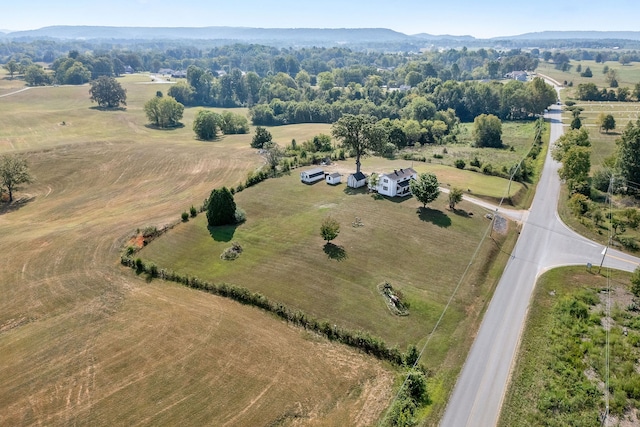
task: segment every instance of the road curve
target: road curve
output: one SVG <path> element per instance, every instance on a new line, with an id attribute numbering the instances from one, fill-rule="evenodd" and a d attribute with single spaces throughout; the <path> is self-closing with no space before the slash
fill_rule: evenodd
<path id="1" fill-rule="evenodd" d="M 493 296 L 452 394 L 440 425 L 444 427 L 481 426 L 496 426 L 524 325 L 529 304 L 537 278 L 542 273 L 551 268 L 566 265 L 599 265 L 602 261 L 605 267 L 633 271 L 640 263 L 640 259 L 614 250 L 608 250 L 604 259 L 602 254 L 604 247 L 577 234 L 561 222 L 557 214 L 557 202 L 560 190 L 560 183 L 557 172 L 560 165 L 551 158 L 549 149 L 541 178 L 529 214 L 523 224 L 522 231 Z M 563 132 L 560 107 L 552 105 L 547 116 L 551 123 L 551 146 Z"/>

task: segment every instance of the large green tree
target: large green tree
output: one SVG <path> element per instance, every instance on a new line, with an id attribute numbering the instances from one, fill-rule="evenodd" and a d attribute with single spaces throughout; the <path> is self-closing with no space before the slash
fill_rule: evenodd
<path id="1" fill-rule="evenodd" d="M 26 159 L 16 155 L 4 155 L 0 157 L 0 183 L 7 192 L 9 197 L 9 202 L 13 202 L 13 194 L 18 188 L 20 184 L 32 182 L 32 178 L 29 172 Z"/>
<path id="2" fill-rule="evenodd" d="M 587 178 L 591 167 L 590 158 L 590 147 L 588 147 L 573 145 L 565 152 L 562 158 L 562 162 L 563 166 L 558 171 L 560 177 L 569 182 L 584 182 Z"/>
<path id="3" fill-rule="evenodd" d="M 41 86 L 49 84 L 50 80 L 49 75 L 45 71 L 41 65 L 34 64 L 27 67 L 24 74 L 24 78 L 26 83 L 30 86 Z"/>
<path id="4" fill-rule="evenodd" d="M 150 122 L 156 126 L 162 128 L 174 127 L 177 126 L 182 118 L 184 110 L 184 106 L 176 101 L 175 99 L 169 96 L 165 97 L 158 97 L 156 96 L 145 103 L 144 108 L 145 113 Z"/>
<path id="5" fill-rule="evenodd" d="M 215 138 L 219 127 L 222 120 L 219 114 L 209 110 L 202 110 L 197 113 L 193 123 L 193 129 L 197 137 L 202 140 L 211 140 Z"/>
<path id="6" fill-rule="evenodd" d="M 411 180 L 410 187 L 411 192 L 416 199 L 422 203 L 424 208 L 429 203 L 437 199 L 440 193 L 437 177 L 431 173 L 421 173 L 416 180 Z"/>
<path id="7" fill-rule="evenodd" d="M 209 226 L 216 226 L 234 224 L 235 222 L 236 205 L 232 193 L 225 187 L 213 190 L 207 202 L 207 209 L 206 214 Z"/>
<path id="8" fill-rule="evenodd" d="M 17 71 L 18 73 L 19 65 L 16 61 L 12 59 L 2 66 L 10 74 L 10 79 L 13 79 L 14 76 Z"/>
<path id="9" fill-rule="evenodd" d="M 527 86 L 527 90 L 529 97 L 529 111 L 535 114 L 542 114 L 546 108 L 555 103 L 557 98 L 556 90 L 552 86 L 548 84 L 540 77 L 535 77 Z"/>
<path id="10" fill-rule="evenodd" d="M 371 116 L 360 115 L 344 114 L 332 127 L 332 135 L 336 138 L 342 141 L 342 145 L 353 152 L 356 158 L 356 172 L 360 172 L 361 163 L 360 158 L 370 152 L 377 152 L 383 145 L 386 141 L 387 137 L 386 129 L 382 125 L 378 125 L 375 118 Z"/>
<path id="11" fill-rule="evenodd" d="M 588 132 L 583 128 L 580 129 L 570 130 L 564 133 L 556 142 L 551 154 L 554 160 L 561 162 L 566 152 L 573 146 L 590 147 L 591 145 Z"/>
<path id="12" fill-rule="evenodd" d="M 108 76 L 101 76 L 91 82 L 89 92 L 91 96 L 90 98 L 92 102 L 97 102 L 98 105 L 103 108 L 118 108 L 121 104 L 126 106 L 126 91 L 115 78 Z"/>
<path id="13" fill-rule="evenodd" d="M 617 165 L 623 177 L 630 183 L 629 187 L 637 188 L 640 184 L 640 119 L 634 123 L 630 122 L 623 131 L 621 137 L 616 141 L 617 145 Z"/>
<path id="14" fill-rule="evenodd" d="M 603 130 L 607 133 L 611 130 L 615 129 L 616 125 L 615 119 L 613 115 L 611 114 L 600 113 L 598 117 L 598 124 L 601 130 Z"/>
<path id="15" fill-rule="evenodd" d="M 272 140 L 272 136 L 270 132 L 266 129 L 260 126 L 257 126 L 255 132 L 255 133 L 252 139 L 251 146 L 252 148 L 256 148 L 260 149 L 264 148 L 270 144 Z"/>
<path id="16" fill-rule="evenodd" d="M 474 125 L 473 134 L 474 142 L 477 147 L 491 147 L 498 148 L 502 147 L 502 124 L 500 120 L 497 116 L 490 114 L 481 114 L 474 119 Z"/>

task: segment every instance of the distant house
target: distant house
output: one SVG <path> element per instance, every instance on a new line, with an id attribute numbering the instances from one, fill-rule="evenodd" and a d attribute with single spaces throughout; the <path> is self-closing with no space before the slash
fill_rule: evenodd
<path id="1" fill-rule="evenodd" d="M 171 77 L 176 78 L 186 78 L 187 76 L 187 72 L 182 70 L 177 70 L 179 71 L 174 71 L 171 73 Z"/>
<path id="2" fill-rule="evenodd" d="M 338 173 L 332 173 L 325 176 L 325 179 L 328 184 L 335 185 L 339 184 L 341 181 L 341 179 L 342 175 Z"/>
<path id="3" fill-rule="evenodd" d="M 361 172 L 357 172 L 348 176 L 347 183 L 348 187 L 354 188 L 358 188 L 362 187 L 366 185 L 366 175 Z"/>
<path id="4" fill-rule="evenodd" d="M 325 175 L 323 170 L 320 168 L 314 168 L 316 169 L 311 169 L 306 171 L 302 171 L 300 174 L 301 178 L 301 181 L 305 183 L 311 183 L 324 179 Z"/>
<path id="5" fill-rule="evenodd" d="M 134 70 L 131 66 L 127 65 L 124 68 L 124 72 L 127 74 L 131 74 L 135 71 Z"/>
<path id="6" fill-rule="evenodd" d="M 167 68 L 162 68 L 158 70 L 158 74 L 165 75 L 171 75 L 174 71 L 173 69 Z"/>
<path id="7" fill-rule="evenodd" d="M 524 71 L 514 71 L 509 73 L 505 74 L 505 77 L 514 80 L 526 82 L 528 74 Z"/>
<path id="8" fill-rule="evenodd" d="M 394 172 L 380 175 L 377 187 L 377 192 L 380 194 L 392 197 L 403 197 L 411 194 L 409 186 L 410 181 L 417 178 L 417 172 L 411 168 L 405 168 L 407 169 L 394 170 Z"/>

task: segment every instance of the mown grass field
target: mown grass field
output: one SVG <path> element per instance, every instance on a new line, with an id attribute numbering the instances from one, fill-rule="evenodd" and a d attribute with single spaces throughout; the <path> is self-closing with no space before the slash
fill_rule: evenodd
<path id="1" fill-rule="evenodd" d="M 196 140 L 190 127 L 197 108 L 185 110 L 184 127 L 165 131 L 147 128 L 142 105 L 159 90 L 166 92 L 168 85 L 151 83 L 147 75 L 121 77 L 128 96 L 126 110 L 100 111 L 89 101 L 88 86 L 33 88 L 1 98 L 0 153 L 23 153 L 36 180 L 17 194 L 17 202 L 0 210 L 0 367 L 0 425 L 111 425 L 115 424 L 172 425 L 187 419 L 201 425 L 374 425 L 391 400 L 397 372 L 388 365 L 285 324 L 260 310 L 160 281 L 149 282 L 118 265 L 119 254 L 137 228 L 175 223 L 188 207 L 201 204 L 213 187 L 237 185 L 264 161 L 249 145 L 251 134 L 227 136 L 209 143 Z M 399 203 L 362 194 L 346 194 L 343 186 L 301 185 L 294 170 L 291 176 L 267 181 L 236 195 L 238 204 L 247 211 L 248 222 L 234 230 L 233 239 L 246 244 L 246 252 L 234 263 L 221 264 L 219 255 L 230 243 L 229 236 L 211 236 L 204 225 L 204 216 L 180 225 L 146 249 L 175 242 L 166 253 L 156 252 L 180 268 L 193 269 L 254 289 L 347 327 L 366 329 L 402 347 L 409 343 L 423 344 L 488 225 L 483 210 L 462 202 L 458 214 L 448 211 L 444 195 L 421 215 L 413 198 Z M 486 242 L 422 360 L 433 372 L 428 384 L 434 404 L 427 409 L 427 423 L 436 425 L 507 255 L 491 241 Z M 504 195 L 508 183 L 502 179 L 440 165 L 415 163 L 417 171 L 434 171 L 444 186 L 457 186 L 494 201 Z M 340 219 L 344 229 L 336 242 L 344 251 L 344 260 L 329 259 L 318 234 L 318 223 L 328 212 Z M 384 279 L 399 287 L 412 305 L 407 319 L 391 316 L 374 287 Z M 276 142 L 305 141 L 320 132 L 330 134 L 330 125 L 296 125 L 270 129 Z M 363 163 L 365 170 L 382 172 L 407 166 L 407 161 L 369 157 Z M 0 77 L 0 95 L 14 92 L 23 86 Z M 206 254 L 193 260 L 185 250 L 190 245 Z M 353 169 L 352 159 L 335 166 L 347 172 Z M 366 226 L 356 229 L 349 225 L 358 215 Z M 509 234 L 505 247 L 512 245 L 516 237 Z"/>
<path id="2" fill-rule="evenodd" d="M 468 332 L 475 330 L 507 256 L 499 248 L 514 244 L 513 236 L 505 243 L 484 238 L 489 222 L 484 216 L 485 210 L 463 202 L 457 212 L 449 211 L 445 194 L 425 210 L 419 209 L 421 204 L 411 197 L 403 200 L 380 198 L 362 191 L 350 191 L 345 184 L 330 186 L 322 181 L 312 185 L 301 184 L 298 171 L 294 170 L 291 175 L 268 180 L 235 195 L 237 206 L 247 211 L 247 222 L 239 226 L 208 229 L 204 214 L 176 227 L 143 249 L 138 256 L 161 267 L 215 282 L 232 283 L 260 293 L 293 309 L 299 309 L 312 316 L 354 330 L 365 330 L 404 350 L 409 343 L 422 346 L 433 328 L 470 261 L 474 260 L 452 304 L 431 340 L 421 361 L 433 374 L 429 384 L 434 401 L 430 422 L 436 424 L 472 338 Z M 376 287 L 383 281 L 390 282 L 410 305 L 410 315 L 402 318 L 391 313 Z M 319 231 L 321 220 L 329 214 L 341 223 L 341 233 L 334 242 L 339 253 L 326 253 Z M 406 161 L 385 162 L 380 159 L 365 159 L 362 170 L 400 169 Z M 222 261 L 219 256 L 234 241 L 244 247 L 241 256 L 235 261 Z M 443 170 L 443 166 L 413 164 L 418 171 Z M 364 225 L 360 227 L 352 226 L 357 216 Z M 341 163 L 333 168 L 349 168 Z M 480 244 L 477 258 L 473 257 Z"/>
<path id="3" fill-rule="evenodd" d="M 546 63 L 541 60 L 536 72 L 549 76 L 556 80 L 561 84 L 565 81 L 568 83 L 573 82 L 573 87 L 567 87 L 564 93 L 560 95 L 564 98 L 573 96 L 573 92 L 578 85 L 582 83 L 594 83 L 600 88 L 607 87 L 605 88 L 610 89 L 603 69 L 606 65 L 609 69 L 616 71 L 618 78 L 619 87 L 627 87 L 632 90 L 637 83 L 640 83 L 640 63 L 632 63 L 624 66 L 618 62 L 610 61 L 603 63 L 597 63 L 594 61 L 571 61 L 571 69 L 565 72 L 558 70 L 552 62 Z M 593 75 L 591 78 L 579 76 L 581 73 L 576 71 L 578 65 L 581 65 L 583 72 L 588 66 L 591 70 Z"/>
<path id="4" fill-rule="evenodd" d="M 529 312 L 519 354 L 500 419 L 499 426 L 532 425 L 563 426 L 567 425 L 584 426 L 600 425 L 598 418 L 605 409 L 605 381 L 606 377 L 605 348 L 606 339 L 604 325 L 610 325 L 610 382 L 609 405 L 611 414 L 607 425 L 638 426 L 638 398 L 637 385 L 640 381 L 637 365 L 640 336 L 640 319 L 634 305 L 634 299 L 629 290 L 629 272 L 606 271 L 610 278 L 587 272 L 582 266 L 551 270 L 540 277 Z M 611 287 L 610 317 L 606 317 L 607 291 Z"/>
<path id="5" fill-rule="evenodd" d="M 195 140 L 189 124 L 195 110 L 185 110 L 185 128 L 157 132 L 146 127 L 141 104 L 167 85 L 147 85 L 148 76 L 129 76 L 121 80 L 128 93 L 127 111 L 103 112 L 91 108 L 87 86 L 36 88 L 0 99 L 1 123 L 0 152 L 23 152 L 36 181 L 17 193 L 17 203 L 0 209 L 0 381 L 0 425 L 174 425 L 185 422 L 194 425 L 373 425 L 390 401 L 395 371 L 385 364 L 347 348 L 312 336 L 256 309 L 157 280 L 149 283 L 118 264 L 120 251 L 137 228 L 174 222 L 183 210 L 207 197 L 212 187 L 240 181 L 263 161 L 249 149 L 250 134 L 206 143 Z M 297 127 L 286 137 L 303 139 L 318 131 Z"/>

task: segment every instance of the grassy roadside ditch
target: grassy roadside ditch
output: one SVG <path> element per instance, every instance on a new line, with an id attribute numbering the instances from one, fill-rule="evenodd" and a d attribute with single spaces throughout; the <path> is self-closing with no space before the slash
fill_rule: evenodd
<path id="1" fill-rule="evenodd" d="M 629 272 L 607 271 L 608 277 L 590 272 L 583 267 L 567 267 L 551 270 L 540 277 L 529 312 L 520 351 L 502 411 L 499 426 L 528 425 L 559 426 L 589 426 L 600 425 L 601 415 L 605 411 L 606 350 L 606 330 L 609 329 L 609 402 L 610 412 L 609 425 L 639 425 L 637 409 L 640 403 L 640 376 L 638 359 L 640 355 L 640 313 L 637 300 L 629 290 Z M 610 296 L 610 316 L 606 315 L 606 304 Z"/>

